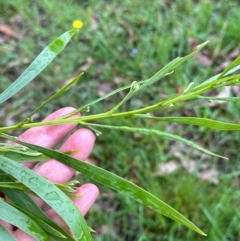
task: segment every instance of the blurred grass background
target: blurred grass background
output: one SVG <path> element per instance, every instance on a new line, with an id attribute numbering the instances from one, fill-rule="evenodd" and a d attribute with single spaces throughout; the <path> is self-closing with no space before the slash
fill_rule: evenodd
<path id="1" fill-rule="evenodd" d="M 188 54 L 198 44 L 210 40 L 206 48 L 194 59 L 181 66 L 172 74 L 129 102 L 122 108 L 129 109 L 138 108 L 183 91 L 190 82 L 200 83 L 220 71 L 240 53 L 239 47 L 240 39 L 239 31 L 240 7 L 238 1 L 227 0 L 211 1 L 178 0 L 162 1 L 153 0 L 149 1 L 130 0 L 124 1 L 91 0 L 87 1 L 54 0 L 50 1 L 6 0 L 0 2 L 0 92 L 14 81 L 45 46 L 68 29 L 72 29 L 72 20 L 81 19 L 84 25 L 79 34 L 73 38 L 64 51 L 30 85 L 0 108 L 0 125 L 9 125 L 17 122 L 47 98 L 53 94 L 55 90 L 81 71 L 85 72 L 79 84 L 73 88 L 63 97 L 44 108 L 36 117 L 39 121 L 48 113 L 65 106 L 79 107 L 98 97 L 103 95 L 116 88 L 130 83 L 135 80 L 147 79 L 174 58 Z M 204 231 L 209 236 L 203 237 L 152 211 L 134 202 L 123 195 L 112 191 L 100 185 L 101 194 L 96 204 L 87 216 L 88 223 L 96 232 L 93 239 L 98 241 L 123 240 L 177 240 L 235 241 L 240 240 L 240 207 L 239 202 L 240 194 L 239 133 L 214 131 L 204 128 L 189 127 L 181 125 L 152 122 L 138 120 L 134 123 L 130 120 L 110 120 L 106 123 L 122 125 L 141 125 L 171 132 L 192 140 L 213 151 L 230 158 L 229 162 L 208 156 L 174 142 L 132 134 L 106 130 L 97 138 L 97 142 L 89 161 L 132 181 L 156 195 L 186 216 Z M 157 111 L 153 114 L 160 116 L 197 116 L 239 123 L 240 102 L 211 105 L 201 100 L 183 103 L 168 109 Z M 93 107 L 90 113 L 99 113 L 113 107 L 123 96 L 119 95 Z M 167 165 L 177 167 L 176 171 L 170 174 L 163 168 Z M 235 88 L 226 93 L 235 97 L 240 91 Z M 81 182 L 88 182 L 87 177 L 79 176 Z"/>

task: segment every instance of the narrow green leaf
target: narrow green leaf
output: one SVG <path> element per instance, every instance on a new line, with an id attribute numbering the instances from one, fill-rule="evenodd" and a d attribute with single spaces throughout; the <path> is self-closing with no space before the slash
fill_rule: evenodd
<path id="1" fill-rule="evenodd" d="M 0 182 L 0 188 L 8 188 L 22 190 L 26 192 L 30 191 L 29 190 L 25 185 L 21 183 L 11 182 Z"/>
<path id="2" fill-rule="evenodd" d="M 63 95 L 71 86 L 77 83 L 80 78 L 83 74 L 84 73 L 81 73 L 78 75 L 72 80 L 68 83 L 55 93 L 55 94 L 45 101 L 33 111 L 27 116 L 19 123 L 18 124 L 20 127 L 25 122 L 32 117 L 32 115 L 38 111 L 43 107 L 47 105 L 47 104 Z"/>
<path id="3" fill-rule="evenodd" d="M 73 241 L 72 237 L 64 230 L 60 227 L 47 216 L 27 194 L 19 190 L 10 189 L 4 188 L 0 188 L 0 189 L 11 201 L 17 208 L 23 210 L 23 211 L 26 215 L 31 217 L 37 223 L 42 227 L 42 229 L 49 233 L 51 236 L 51 234 L 58 237 L 64 237 L 68 238 L 69 241 Z M 0 170 L 0 183 L 13 181 L 16 179 L 14 179 L 9 175 Z"/>
<path id="4" fill-rule="evenodd" d="M 163 121 L 171 122 L 175 122 L 184 124 L 195 125 L 209 128 L 217 130 L 231 131 L 236 130 L 240 130 L 240 125 L 238 124 L 229 123 L 218 121 L 212 119 L 193 117 L 156 117 L 152 116 L 140 117 L 139 115 L 140 118 L 156 120 Z"/>
<path id="5" fill-rule="evenodd" d="M 33 151 L 28 148 L 22 146 L 18 146 L 6 143 L 0 143 L 0 154 L 7 157 L 11 159 L 13 159 L 19 162 L 28 161 L 35 161 L 33 162 L 41 161 L 45 161 L 49 159 L 50 158 L 45 156 L 41 153 L 39 153 L 35 151 Z"/>
<path id="6" fill-rule="evenodd" d="M 0 150 L 0 153 L 1 155 L 6 157 L 17 161 L 18 162 L 42 162 L 48 160 L 49 158 L 42 154 L 36 155 L 30 155 L 23 152 L 12 151 L 8 151 L 2 152 Z"/>
<path id="7" fill-rule="evenodd" d="M 47 234 L 43 231 L 39 225 L 29 217 L 1 199 L 0 200 L 0 211 L 1 209 L 0 215 L 0 219 L 1 219 L 19 228 L 30 235 L 31 236 L 40 241 L 50 241 L 50 239 Z"/>
<path id="8" fill-rule="evenodd" d="M 37 217 L 35 213 L 31 213 L 13 204 L 10 204 L 14 207 L 20 211 L 25 214 L 37 223 L 45 232 L 49 234 L 53 237 L 56 238 L 56 237 L 65 238 L 65 239 L 68 238 L 67 240 L 69 241 L 73 241 L 75 240 L 68 235 L 69 234 L 65 235 L 61 232 L 60 232 L 51 225 L 50 225 L 42 220 L 38 217 Z"/>
<path id="9" fill-rule="evenodd" d="M 159 80 L 166 75 L 173 72 L 175 68 L 182 64 L 182 63 L 186 61 L 192 57 L 200 51 L 209 41 L 207 41 L 197 46 L 195 51 L 184 57 L 177 57 L 177 58 L 173 60 L 165 66 L 153 76 L 142 84 L 141 84 L 138 82 L 137 81 L 135 86 L 136 86 L 132 92 L 127 95 L 129 96 L 125 97 L 125 101 L 126 101 L 131 98 L 136 94 L 142 91 L 143 91 L 151 85 L 158 81 Z"/>
<path id="10" fill-rule="evenodd" d="M 50 206 L 59 214 L 69 227 L 73 233 L 77 240 L 92 240 L 89 230 L 84 218 L 78 209 L 72 201 L 60 190 L 52 183 L 47 180 L 43 177 L 33 171 L 18 163 L 10 159 L 0 155 L 0 169 L 1 169 L 23 183 L 35 193 Z"/>
<path id="11" fill-rule="evenodd" d="M 73 187 L 63 184 L 55 184 L 58 188 L 66 193 L 70 193 L 74 192 L 74 191 Z"/>
<path id="12" fill-rule="evenodd" d="M 198 53 L 201 49 L 207 45 L 209 41 L 207 41 L 201 44 L 196 47 L 196 50 L 189 54 L 184 57 L 178 57 L 169 63 L 165 66 L 156 74 L 148 81 L 144 83 L 144 84 L 140 86 L 138 90 L 135 91 L 138 92 L 146 89 L 146 88 L 154 83 L 164 76 L 168 73 L 173 71 L 173 70 L 184 62 L 191 58 Z"/>
<path id="13" fill-rule="evenodd" d="M 4 227 L 0 225 L 0 241 L 17 241 Z"/>
<path id="14" fill-rule="evenodd" d="M 223 73 L 218 74 L 208 79 L 199 85 L 193 88 L 192 90 L 196 91 L 205 87 L 209 85 L 215 84 L 219 82 L 220 81 L 221 83 L 221 78 L 225 76 L 229 75 L 235 72 L 240 69 L 240 64 L 236 66 L 235 67 L 236 63 L 236 62 L 240 63 L 240 57 L 239 57 L 234 61 L 233 61 L 231 65 L 230 64 L 231 68 L 226 68 L 229 70 L 225 71 L 224 72 L 224 76 Z"/>
<path id="15" fill-rule="evenodd" d="M 236 58 L 231 64 L 227 66 L 225 70 L 220 74 L 219 78 L 222 78 L 220 77 L 224 76 L 231 70 L 235 67 L 240 64 L 240 56 Z"/>
<path id="16" fill-rule="evenodd" d="M 177 135 L 172 134 L 165 132 L 159 131 L 154 129 L 140 128 L 131 127 L 125 126 L 114 126 L 89 123 L 88 124 L 88 125 L 102 128 L 115 129 L 130 132 L 138 133 L 146 135 L 151 135 L 156 136 L 167 139 L 176 141 L 181 142 L 187 145 L 197 149 L 201 151 L 210 155 L 211 155 L 225 159 L 229 159 L 227 157 L 221 156 L 210 151 L 202 147 L 194 142 L 190 141 L 189 140 L 184 138 Z"/>
<path id="17" fill-rule="evenodd" d="M 198 96 L 198 98 L 203 99 L 205 99 L 211 101 L 217 100 L 229 102 L 236 102 L 240 101 L 240 97 L 212 97 L 202 96 Z"/>
<path id="18" fill-rule="evenodd" d="M 92 179 L 98 182 L 119 192 L 123 193 L 127 195 L 136 201 L 152 209 L 157 212 L 166 216 L 184 225 L 200 234 L 205 235 L 202 231 L 186 218 L 184 216 L 168 205 L 150 193 L 141 188 L 127 180 L 120 177 L 114 174 L 103 169 L 85 162 L 79 160 L 65 154 L 52 150 L 31 144 L 18 141 L 18 143 L 33 149 L 40 152 L 65 164 L 86 175 Z"/>
<path id="19" fill-rule="evenodd" d="M 0 104 L 4 102 L 15 94 L 23 88 L 29 83 L 48 65 L 65 47 L 73 35 L 79 31 L 77 30 L 71 30 L 66 32 L 56 39 L 45 48 L 36 58 L 26 70 L 20 75 L 18 79 L 9 86 L 5 91 L 0 94 Z"/>

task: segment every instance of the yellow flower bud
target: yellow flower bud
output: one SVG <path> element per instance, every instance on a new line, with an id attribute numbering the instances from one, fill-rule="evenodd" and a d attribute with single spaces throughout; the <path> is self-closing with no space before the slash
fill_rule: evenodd
<path id="1" fill-rule="evenodd" d="M 72 26 L 77 29 L 81 29 L 83 25 L 82 21 L 78 20 L 74 20 L 76 21 L 73 21 Z"/>

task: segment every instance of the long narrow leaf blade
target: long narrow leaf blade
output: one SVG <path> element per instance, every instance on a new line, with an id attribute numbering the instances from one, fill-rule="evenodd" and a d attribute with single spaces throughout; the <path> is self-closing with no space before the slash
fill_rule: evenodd
<path id="1" fill-rule="evenodd" d="M 238 102 L 240 101 L 240 97 L 210 97 L 204 96 L 200 96 L 197 98 L 203 99 L 210 100 L 208 101 L 213 101 L 218 100 L 216 101 L 220 100 L 218 101 L 234 102 Z"/>
<path id="2" fill-rule="evenodd" d="M 27 194 L 20 190 L 16 190 L 7 188 L 4 188 L 0 187 L 0 190 L 10 199 L 13 204 L 19 208 L 20 208 L 25 211 L 25 215 L 26 214 L 32 218 L 36 222 L 47 232 L 56 236 L 65 237 L 67 237 L 69 241 L 73 240 L 65 230 L 64 230 L 60 227 L 47 216 L 37 205 Z M 12 177 L 0 170 L 0 183 L 7 182 L 11 182 L 15 180 Z"/>
<path id="3" fill-rule="evenodd" d="M 0 167 L 4 172 L 8 173 L 15 178 L 20 181 L 29 188 L 35 193 L 50 206 L 59 214 L 69 227 L 73 233 L 77 240 L 88 240 L 86 241 L 92 240 L 89 229 L 82 215 L 78 209 L 70 199 L 59 189 L 52 183 L 47 180 L 43 177 L 22 165 L 10 159 L 0 155 Z"/>
<path id="4" fill-rule="evenodd" d="M 195 51 L 194 51 L 186 56 L 182 57 L 178 57 L 169 63 L 165 66 L 156 74 L 142 85 L 139 88 L 136 92 L 142 91 L 146 89 L 146 88 L 154 83 L 164 76 L 168 73 L 173 71 L 173 70 L 184 62 L 191 58 L 201 50 L 209 41 L 207 41 L 197 46 Z"/>
<path id="5" fill-rule="evenodd" d="M 225 70 L 221 73 L 219 78 L 222 78 L 220 77 L 224 76 L 231 70 L 235 67 L 239 65 L 240 63 L 240 56 L 236 58 L 231 64 L 226 67 L 226 69 L 223 69 Z"/>
<path id="6" fill-rule="evenodd" d="M 200 89 L 211 84 L 215 84 L 221 80 L 221 76 L 222 78 L 223 76 L 221 72 L 220 74 L 218 74 L 208 79 L 199 85 L 193 88 L 194 89 L 191 89 L 195 91 Z M 233 66 L 232 63 L 230 66 L 233 68 L 229 69 L 229 67 L 227 72 L 224 71 L 224 76 L 230 75 L 231 74 L 239 70 L 240 68 L 240 57 L 239 57 L 233 62 Z M 236 61 L 238 61 L 239 65 L 235 66 Z"/>
<path id="7" fill-rule="evenodd" d="M 48 99 L 41 104 L 35 109 L 18 124 L 19 125 L 23 124 L 23 123 L 35 113 L 52 101 L 58 98 L 64 94 L 71 86 L 77 83 L 80 78 L 83 74 L 84 73 L 81 73 L 78 75 L 72 80 L 64 86 Z"/>
<path id="8" fill-rule="evenodd" d="M 163 121 L 180 123 L 184 124 L 200 126 L 209 128 L 217 130 L 232 131 L 240 130 L 240 125 L 238 124 L 228 123 L 206 118 L 190 117 L 154 117 L 148 116 L 150 117 L 144 117 L 142 118 L 149 119 Z"/>
<path id="9" fill-rule="evenodd" d="M 4 227 L 0 225 L 0 241 L 17 241 Z"/>
<path id="10" fill-rule="evenodd" d="M 30 218 L 29 217 L 1 199 L 0 200 L 0 211 L 1 209 L 0 215 L 0 219 L 1 219 L 19 228 L 33 237 L 39 241 L 50 241 L 50 239 L 37 223 Z"/>
<path id="11" fill-rule="evenodd" d="M 73 35 L 79 31 L 77 30 L 71 30 L 66 32 L 56 39 L 45 48 L 36 58 L 26 70 L 20 75 L 18 79 L 9 86 L 4 92 L 0 94 L 0 104 L 4 102 L 15 94 L 23 88 L 29 83 L 48 65 L 65 47 Z"/>
<path id="12" fill-rule="evenodd" d="M 184 216 L 168 205 L 150 193 L 141 188 L 127 180 L 124 179 L 114 174 L 103 169 L 85 162 L 80 161 L 72 157 L 62 153 L 52 150 L 38 146 L 18 141 L 18 143 L 40 152 L 65 164 L 86 175 L 92 179 L 102 184 L 119 192 L 123 193 L 127 195 L 136 201 L 152 209 L 157 212 L 166 216 L 184 225 L 200 234 L 205 235 L 202 231 L 186 218 Z"/>
<path id="13" fill-rule="evenodd" d="M 227 158 L 219 155 L 208 150 L 204 148 L 192 141 L 190 141 L 182 137 L 166 132 L 159 131 L 154 129 L 143 128 L 139 128 L 124 126 L 115 126 L 96 124 L 91 124 L 93 123 L 87 125 L 103 128 L 114 129 L 115 129 L 124 131 L 137 133 L 146 135 L 150 135 L 157 136 L 162 138 L 176 141 L 181 142 L 187 145 L 197 149 L 201 151 L 210 155 L 211 155 L 225 159 L 229 159 Z"/>
<path id="14" fill-rule="evenodd" d="M 3 151 L 5 152 L 0 152 L 0 154 L 6 157 L 17 161 L 18 162 L 42 162 L 48 160 L 49 158 L 42 154 L 36 155 L 34 156 L 33 154 L 32 156 L 24 153 L 22 151 L 22 153 L 14 151 Z"/>
<path id="15" fill-rule="evenodd" d="M 13 204 L 11 205 L 20 211 L 25 214 L 33 220 L 47 233 L 52 237 L 54 237 L 54 239 L 59 238 L 67 239 L 69 241 L 76 241 L 68 235 L 69 234 L 65 235 L 63 234 L 50 225 L 45 222 L 39 218 L 33 213 L 30 213 L 24 209 L 21 208 Z"/>

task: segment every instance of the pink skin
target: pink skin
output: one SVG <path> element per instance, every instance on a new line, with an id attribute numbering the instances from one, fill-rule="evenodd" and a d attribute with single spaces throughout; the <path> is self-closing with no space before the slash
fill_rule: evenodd
<path id="1" fill-rule="evenodd" d="M 52 148 L 58 144 L 77 124 L 64 124 L 66 125 L 36 127 L 28 130 L 18 137 L 20 140 L 45 147 Z M 60 151 L 66 152 L 67 151 L 78 150 L 71 155 L 81 160 L 85 160 L 92 150 L 95 140 L 94 134 L 88 129 L 83 128 L 74 132 L 63 144 L 60 148 Z M 50 160 L 33 169 L 38 173 L 45 177 L 52 182 L 57 183 L 63 183 L 69 181 L 75 173 L 75 170 L 55 160 Z M 99 194 L 98 188 L 92 184 L 84 184 L 76 190 L 76 193 L 81 195 L 82 197 L 78 199 L 73 199 L 73 201 L 84 216 L 95 201 Z M 19 229 L 14 232 L 11 225 L 0 220 L 0 224 L 6 227 L 14 236 L 19 241 L 34 241 L 34 239 Z M 49 115 L 44 121 L 56 119 L 74 110 L 72 107 L 65 107 Z M 58 216 L 54 210 L 49 209 L 46 213 L 49 217 L 64 228 L 67 229 L 67 227 L 63 220 Z M 32 197 L 39 206 L 43 208 L 44 203 L 40 198 Z M 23 164 L 31 169 L 37 164 L 27 162 Z"/>

